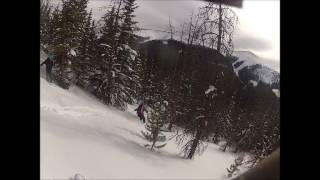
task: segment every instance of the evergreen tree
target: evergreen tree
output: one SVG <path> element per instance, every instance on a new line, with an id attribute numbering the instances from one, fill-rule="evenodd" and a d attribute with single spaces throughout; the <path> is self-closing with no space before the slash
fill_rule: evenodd
<path id="1" fill-rule="evenodd" d="M 101 70 L 101 75 L 98 75 L 96 80 L 97 86 L 96 91 L 96 95 L 101 99 L 107 104 L 111 104 L 111 100 L 112 88 L 114 81 L 113 77 L 115 76 L 116 70 L 116 59 L 115 48 L 117 39 L 117 35 L 119 31 L 116 20 L 117 13 L 116 4 L 114 4 L 112 8 L 102 17 L 104 24 L 100 31 L 101 35 L 98 41 L 98 52 L 99 66 Z"/>
<path id="2" fill-rule="evenodd" d="M 120 26 L 120 33 L 121 33 L 119 37 L 120 44 L 125 44 L 131 47 L 133 47 L 136 39 L 136 36 L 134 36 L 134 32 L 135 26 L 137 23 L 134 19 L 135 15 L 133 14 L 135 9 L 138 7 L 135 2 L 135 0 L 123 0 L 123 3 L 122 12 L 120 15 L 122 19 L 122 22 Z"/>
<path id="3" fill-rule="evenodd" d="M 137 57 L 136 55 L 133 65 L 132 63 L 132 69 L 134 70 L 132 74 L 133 81 L 132 82 L 131 88 L 133 91 L 133 99 L 135 99 L 137 101 L 145 101 L 145 97 L 142 92 L 143 88 L 143 78 L 145 71 L 144 62 L 145 64 L 146 59 L 144 55 L 138 49 L 137 53 Z"/>
<path id="4" fill-rule="evenodd" d="M 148 84 L 147 82 L 146 84 L 147 71 L 148 73 L 146 66 L 147 58 L 146 58 L 144 53 L 139 49 L 138 52 L 138 56 L 133 66 L 134 66 L 135 72 L 136 74 L 135 79 L 136 85 L 134 89 L 135 89 L 135 96 L 134 98 L 138 101 L 145 101 L 146 99 L 146 87 Z"/>
<path id="5" fill-rule="evenodd" d="M 49 42 L 49 40 L 51 17 L 52 7 L 49 0 L 41 0 L 40 3 L 40 39 L 41 43 L 46 44 L 50 43 Z"/>
<path id="6" fill-rule="evenodd" d="M 114 99 L 116 106 L 125 107 L 127 103 L 133 103 L 133 99 L 136 95 L 136 91 L 134 90 L 138 82 L 136 70 L 134 64 L 139 61 L 138 54 L 134 48 L 135 41 L 134 30 L 134 26 L 137 22 L 132 19 L 136 16 L 132 15 L 134 11 L 137 7 L 134 0 L 123 0 L 123 6 L 121 10 L 120 16 L 122 21 L 119 27 L 120 31 L 118 46 L 117 53 L 116 51 L 117 57 L 117 61 L 119 64 L 119 71 L 116 76 L 116 80 L 115 84 L 118 86 L 116 92 L 119 96 Z"/>
<path id="7" fill-rule="evenodd" d="M 126 109 L 128 103 L 133 103 L 133 99 L 136 95 L 135 89 L 136 89 L 138 83 L 138 79 L 134 64 L 137 59 L 139 62 L 138 54 L 132 47 L 134 43 L 133 27 L 136 22 L 133 19 L 133 12 L 136 7 L 133 0 L 122 0 L 115 3 L 109 12 L 103 17 L 104 25 L 101 30 L 101 36 L 98 41 L 99 51 L 99 58 L 101 62 L 101 67 L 102 73 L 99 87 L 97 92 L 106 104 L 112 105 L 122 110 Z"/>
<path id="8" fill-rule="evenodd" d="M 86 88 L 90 85 L 90 77 L 93 76 L 97 69 L 96 67 L 98 66 L 96 59 L 97 59 L 97 36 L 95 32 L 95 25 L 93 20 L 92 19 L 92 11 L 90 11 L 86 18 L 87 18 L 81 37 L 80 45 L 78 49 L 77 58 L 77 59 L 73 64 L 73 69 L 75 73 L 75 83 L 81 87 Z"/>
<path id="9" fill-rule="evenodd" d="M 185 126 L 183 132 L 183 134 L 178 137 L 178 144 L 180 145 L 184 144 L 182 147 L 182 151 L 187 159 L 192 159 L 196 153 L 199 154 L 203 153 L 207 145 L 204 141 L 207 136 L 206 130 L 207 130 L 208 117 L 207 116 L 204 101 L 205 96 L 204 95 L 205 90 L 201 86 L 201 82 L 203 78 L 198 71 L 195 70 L 190 73 L 189 80 L 190 83 L 188 87 L 189 91 L 185 97 L 188 103 L 184 105 L 187 107 L 186 116 Z"/>
<path id="10" fill-rule="evenodd" d="M 135 62 L 136 69 L 138 79 L 138 83 L 140 87 L 138 91 L 137 98 L 137 100 L 139 100 L 151 103 L 157 102 L 165 99 L 166 98 L 162 98 L 161 94 L 163 91 L 162 87 L 163 80 L 159 81 L 158 80 L 163 78 L 163 75 L 161 78 L 160 76 L 157 68 L 158 64 L 158 59 L 154 59 L 150 58 L 148 54 L 142 50 L 139 50 L 140 54 L 139 55 L 139 61 Z"/>
<path id="11" fill-rule="evenodd" d="M 64 88 L 68 88 L 69 86 L 68 79 L 64 78 L 67 76 L 67 68 L 69 65 L 69 63 L 66 58 L 67 52 L 67 46 L 64 41 L 65 39 L 63 28 L 63 17 L 61 11 L 58 7 L 56 7 L 52 14 L 52 19 L 50 29 L 50 45 L 52 48 L 55 55 L 55 61 L 53 71 L 53 76 L 58 85 L 59 85 Z"/>
<path id="12" fill-rule="evenodd" d="M 145 127 L 146 127 L 147 132 L 145 132 L 141 131 L 141 132 L 146 139 L 152 143 L 144 146 L 149 147 L 152 151 L 154 148 L 158 148 L 158 149 L 163 147 L 167 144 L 165 143 L 160 145 L 156 145 L 157 142 L 160 141 L 165 141 L 165 136 L 161 133 L 163 125 L 166 123 L 165 116 L 165 103 L 163 102 L 159 102 L 155 103 L 150 114 L 147 119 L 148 119 L 147 123 Z"/>
<path id="13" fill-rule="evenodd" d="M 54 72 L 54 76 L 58 84 L 65 88 L 69 87 L 74 77 L 73 71 L 73 67 L 72 63 L 77 60 L 76 56 L 77 50 L 80 46 L 84 28 L 86 23 L 87 13 L 86 9 L 88 0 L 63 0 L 62 8 L 60 11 L 57 7 L 53 13 L 52 28 L 51 30 L 53 38 L 51 44 L 54 50 L 54 54 L 56 55 L 56 60 Z"/>

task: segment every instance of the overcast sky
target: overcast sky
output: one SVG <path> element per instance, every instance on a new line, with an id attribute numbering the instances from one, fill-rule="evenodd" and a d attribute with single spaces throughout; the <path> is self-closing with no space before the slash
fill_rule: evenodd
<path id="1" fill-rule="evenodd" d="M 232 8 L 237 14 L 239 18 L 239 25 L 234 37 L 235 50 L 248 50 L 253 52 L 259 56 L 267 59 L 276 64 L 279 64 L 280 56 L 280 0 L 244 0 L 242 9 Z M 166 29 L 170 17 L 173 25 L 177 27 L 184 21 L 187 21 L 192 12 L 196 13 L 199 7 L 200 7 L 205 3 L 199 0 L 137 0 L 138 7 L 135 12 L 137 21 L 139 22 L 139 26 L 145 28 L 159 29 L 160 30 Z M 104 14 L 106 10 L 104 6 L 108 5 L 109 0 L 89 0 L 88 8 L 93 10 L 94 19 L 99 19 Z M 147 36 L 152 36 L 162 38 L 163 34 L 145 31 L 141 33 Z M 61 2 L 58 0 L 53 0 L 54 3 Z"/>

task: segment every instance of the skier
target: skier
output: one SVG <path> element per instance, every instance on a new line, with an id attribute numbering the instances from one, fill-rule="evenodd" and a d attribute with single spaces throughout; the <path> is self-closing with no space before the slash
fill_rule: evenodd
<path id="1" fill-rule="evenodd" d="M 54 65 L 53 58 L 53 53 L 52 55 L 49 51 L 48 56 L 48 57 L 45 61 L 40 64 L 40 66 L 44 65 L 45 63 L 46 67 L 46 77 L 48 81 L 48 82 L 52 82 L 52 73 L 51 73 L 53 65 Z"/>
<path id="2" fill-rule="evenodd" d="M 142 119 L 143 123 L 145 123 L 144 110 L 147 114 L 148 112 L 145 107 L 143 102 L 138 106 L 139 107 L 134 110 L 137 111 L 137 114 L 141 121 Z"/>

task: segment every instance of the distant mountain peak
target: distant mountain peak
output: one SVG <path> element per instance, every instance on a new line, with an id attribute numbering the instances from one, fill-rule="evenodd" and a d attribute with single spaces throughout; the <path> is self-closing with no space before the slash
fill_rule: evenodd
<path id="1" fill-rule="evenodd" d="M 280 73 L 278 72 L 267 64 L 266 60 L 249 51 L 234 51 L 233 56 L 237 58 L 236 59 L 232 64 L 234 71 L 240 79 L 244 80 L 246 82 L 255 81 L 259 82 L 260 81 L 270 85 L 277 84 L 277 86 L 279 86 L 280 78 Z"/>
<path id="2" fill-rule="evenodd" d="M 241 65 L 240 61 L 244 61 L 242 62 L 246 64 L 244 64 L 243 63 L 242 68 L 246 66 L 248 66 L 258 64 L 264 66 L 265 66 L 273 70 L 278 72 L 280 71 L 278 63 L 268 59 L 260 57 L 252 52 L 250 51 L 234 51 L 232 56 L 236 57 L 239 59 L 233 63 L 235 63 L 239 66 L 240 63 Z"/>

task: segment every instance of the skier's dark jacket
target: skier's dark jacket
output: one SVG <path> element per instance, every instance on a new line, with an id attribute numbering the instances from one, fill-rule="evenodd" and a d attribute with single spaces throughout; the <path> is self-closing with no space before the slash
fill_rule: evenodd
<path id="1" fill-rule="evenodd" d="M 134 110 L 137 111 L 137 114 L 139 117 L 144 115 L 143 114 L 144 111 L 148 113 L 148 112 L 145 108 L 143 104 L 141 104 L 138 106 L 139 107 Z"/>
<path id="2" fill-rule="evenodd" d="M 49 56 L 45 61 L 40 64 L 41 65 L 45 64 L 46 66 L 46 71 L 50 73 L 52 69 L 54 62 L 53 64 L 53 60 L 52 57 Z"/>

